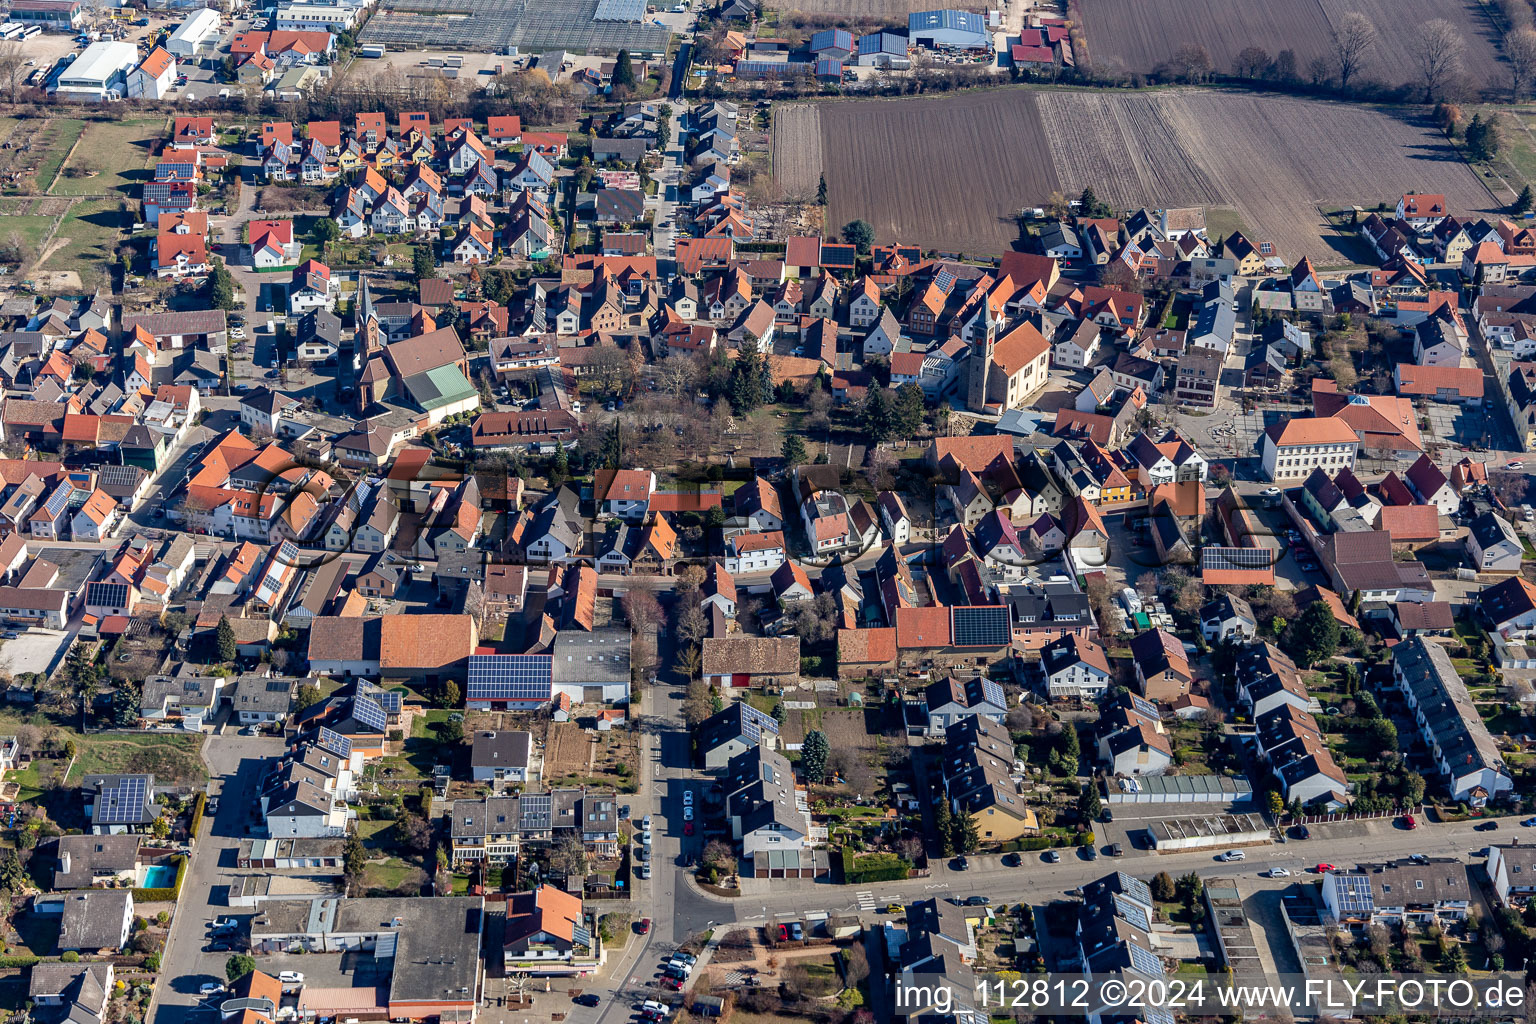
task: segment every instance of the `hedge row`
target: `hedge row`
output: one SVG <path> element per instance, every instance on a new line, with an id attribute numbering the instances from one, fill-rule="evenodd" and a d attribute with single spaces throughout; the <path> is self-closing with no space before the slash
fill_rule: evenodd
<path id="1" fill-rule="evenodd" d="M 189 841 L 196 842 L 199 828 L 204 816 L 207 798 L 205 792 L 198 792 L 195 797 L 190 821 L 189 834 Z"/>
<path id="2" fill-rule="evenodd" d="M 135 902 L 175 902 L 178 898 L 184 882 L 190 859 L 182 854 L 174 858 L 177 864 L 177 872 L 174 886 L 167 888 L 136 888 L 131 890 Z"/>
<path id="3" fill-rule="evenodd" d="M 840 851 L 845 885 L 907 879 L 912 866 L 909 861 L 889 853 L 860 855 L 854 851 L 845 848 Z M 862 867 L 857 866 L 859 859 L 868 862 Z"/>

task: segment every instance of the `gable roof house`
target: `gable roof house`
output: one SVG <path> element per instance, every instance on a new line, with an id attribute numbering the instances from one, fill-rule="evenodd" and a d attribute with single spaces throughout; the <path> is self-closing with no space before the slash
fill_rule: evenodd
<path id="1" fill-rule="evenodd" d="M 1449 655 L 1438 643 L 1417 636 L 1398 644 L 1392 651 L 1392 677 L 1402 692 L 1452 799 L 1480 807 L 1513 788 L 1512 776 Z"/>

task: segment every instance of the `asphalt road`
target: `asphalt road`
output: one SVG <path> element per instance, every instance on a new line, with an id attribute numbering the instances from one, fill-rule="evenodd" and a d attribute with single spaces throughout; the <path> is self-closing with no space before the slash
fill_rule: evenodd
<path id="1" fill-rule="evenodd" d="M 213 1021 L 217 1013 L 198 996 L 199 986 L 208 981 L 226 982 L 224 967 L 229 953 L 205 953 L 211 921 L 223 914 L 248 920 L 249 910 L 228 907 L 227 888 L 232 878 L 245 873 L 235 870 L 235 860 L 247 824 L 254 821 L 257 787 L 268 760 L 281 752 L 284 742 L 279 738 L 241 736 L 232 724 L 222 736 L 215 732 L 204 741 L 202 753 L 210 773 L 209 791 L 219 797 L 218 813 L 206 823 L 197 841 L 164 953 L 164 961 L 169 969 L 159 975 L 146 1019 L 158 1024 L 183 1024 L 190 1021 Z"/>
<path id="2" fill-rule="evenodd" d="M 1517 818 L 1506 818 L 1494 832 L 1475 832 L 1471 822 L 1442 825 L 1423 823 L 1412 832 L 1397 825 L 1394 819 L 1312 826 L 1312 840 L 1243 848 L 1247 859 L 1241 862 L 1217 861 L 1223 847 L 1188 853 L 1139 853 L 1116 859 L 1101 855 L 1095 862 L 1082 859 L 1075 851 L 1063 850 L 1061 864 L 1046 864 L 1039 853 L 1024 854 L 1021 866 L 1004 866 L 1002 856 L 971 856 L 969 870 L 957 871 L 936 863 L 931 877 L 863 886 L 874 895 L 877 907 L 933 896 L 961 898 L 985 894 L 995 903 L 1027 901 L 1034 903 L 1049 901 L 1117 869 L 1144 878 L 1165 870 L 1176 875 L 1194 871 L 1203 876 L 1238 876 L 1253 880 L 1272 868 L 1289 869 L 1291 878 L 1272 880 L 1276 888 L 1317 876 L 1308 872 L 1321 862 L 1349 868 L 1358 863 L 1402 859 L 1420 853 L 1433 857 L 1452 857 L 1471 863 L 1475 852 L 1494 842 L 1508 843 L 1514 838 L 1536 839 L 1531 830 L 1520 827 Z M 733 900 L 736 921 L 756 923 L 781 915 L 801 913 L 807 908 L 857 912 L 856 887 L 775 879 L 769 892 Z M 876 913 L 861 914 L 867 923 L 877 919 Z"/>

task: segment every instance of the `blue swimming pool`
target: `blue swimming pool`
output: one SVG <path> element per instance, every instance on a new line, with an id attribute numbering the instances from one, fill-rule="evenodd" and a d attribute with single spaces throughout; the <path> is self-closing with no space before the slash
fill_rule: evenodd
<path id="1" fill-rule="evenodd" d="M 142 888 L 170 888 L 175 885 L 176 870 L 173 866 L 156 865 L 143 868 Z"/>

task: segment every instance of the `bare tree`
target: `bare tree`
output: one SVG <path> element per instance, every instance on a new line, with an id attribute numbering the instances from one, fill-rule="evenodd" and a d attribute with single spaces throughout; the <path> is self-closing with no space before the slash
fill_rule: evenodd
<path id="1" fill-rule="evenodd" d="M 1349 11 L 1342 16 L 1332 38 L 1332 56 L 1339 75 L 1341 89 L 1347 91 L 1351 80 L 1364 66 L 1377 42 L 1377 32 L 1372 22 L 1363 14 L 1357 11 Z"/>
<path id="2" fill-rule="evenodd" d="M 1189 83 L 1199 83 L 1208 79 L 1214 69 L 1210 55 L 1204 46 L 1198 43 L 1185 43 L 1176 51 L 1170 63 L 1171 69 L 1180 80 Z"/>
<path id="3" fill-rule="evenodd" d="M 1244 48 L 1234 60 L 1233 71 L 1238 78 L 1255 79 L 1262 77 L 1268 70 L 1272 62 L 1267 50 L 1258 46 L 1250 46 Z"/>
<path id="4" fill-rule="evenodd" d="M 1410 53 L 1419 71 L 1420 80 L 1425 89 L 1425 103 L 1433 102 L 1453 77 L 1462 70 L 1466 46 L 1464 38 L 1454 24 L 1445 19 L 1433 19 L 1425 24 L 1410 44 Z"/>
<path id="5" fill-rule="evenodd" d="M 1504 54 L 1509 66 L 1513 101 L 1518 102 L 1523 100 L 1536 72 L 1536 31 L 1528 26 L 1512 31 L 1504 37 L 1503 46 Z"/>
<path id="6" fill-rule="evenodd" d="M 674 398 L 680 400 L 690 397 L 697 385 L 698 376 L 696 363 L 690 357 L 679 355 L 670 355 L 657 365 L 656 379 L 662 391 Z"/>
<path id="7" fill-rule="evenodd" d="M 26 76 L 26 66 L 21 40 L 8 40 L 0 43 L 0 82 L 9 90 L 9 102 L 16 104 L 19 84 Z"/>

